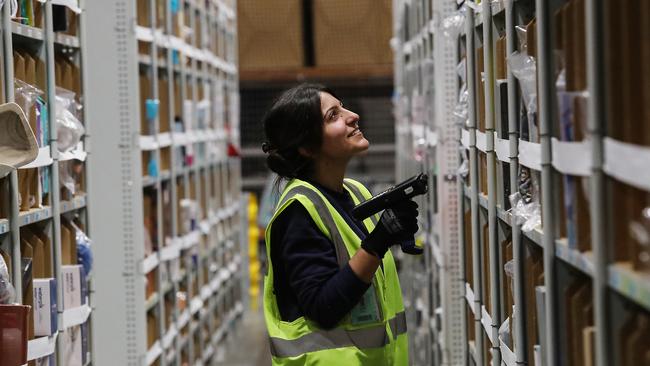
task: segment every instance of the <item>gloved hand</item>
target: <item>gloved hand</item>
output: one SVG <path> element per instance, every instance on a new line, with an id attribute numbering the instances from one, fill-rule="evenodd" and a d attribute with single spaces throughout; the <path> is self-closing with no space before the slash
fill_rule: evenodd
<path id="1" fill-rule="evenodd" d="M 417 218 L 418 214 L 418 204 L 411 200 L 407 200 L 399 203 L 383 212 L 378 223 L 371 233 L 362 241 L 361 248 L 382 259 L 391 246 L 407 240 L 413 240 L 413 236 L 418 230 Z"/>

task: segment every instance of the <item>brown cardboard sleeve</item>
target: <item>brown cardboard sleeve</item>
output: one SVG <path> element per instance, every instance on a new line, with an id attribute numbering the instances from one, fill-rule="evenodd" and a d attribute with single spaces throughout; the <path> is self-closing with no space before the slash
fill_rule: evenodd
<path id="1" fill-rule="evenodd" d="M 496 45 L 495 59 L 496 65 L 496 79 L 506 79 L 507 76 L 506 71 L 507 70 L 506 65 L 506 37 L 502 36 L 497 40 Z"/>
<path id="2" fill-rule="evenodd" d="M 61 261 L 63 265 L 69 265 L 74 264 L 71 255 L 71 250 L 70 245 L 72 238 L 72 234 L 69 227 L 61 222 L 61 252 L 62 258 L 61 256 Z"/>
<path id="3" fill-rule="evenodd" d="M 158 84 L 159 113 L 159 132 L 170 132 L 170 116 L 169 93 L 169 85 L 167 77 L 160 77 Z"/>
<path id="4" fill-rule="evenodd" d="M 23 56 L 18 52 L 13 51 L 15 52 L 13 53 L 14 59 L 14 78 L 20 80 L 25 81 L 25 60 Z"/>
<path id="5" fill-rule="evenodd" d="M 144 27 L 150 27 L 150 0 L 137 0 L 137 24 Z"/>
<path id="6" fill-rule="evenodd" d="M 53 250 L 50 238 L 44 231 L 38 230 L 36 234 L 44 245 L 43 249 L 44 255 L 44 264 L 45 278 L 54 277 L 53 268 L 53 262 L 52 260 Z"/>

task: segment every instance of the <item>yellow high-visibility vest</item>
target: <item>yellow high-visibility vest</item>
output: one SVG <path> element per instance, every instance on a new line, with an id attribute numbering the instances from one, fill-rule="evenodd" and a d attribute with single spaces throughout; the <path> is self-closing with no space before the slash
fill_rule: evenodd
<path id="1" fill-rule="evenodd" d="M 271 260 L 271 235 L 273 223 L 280 213 L 295 200 L 304 206 L 319 229 L 334 245 L 339 265 L 343 268 L 360 247 L 361 239 L 319 190 L 307 182 L 293 178 L 285 188 L 272 218 L 266 230 L 266 249 L 268 260 L 268 272 L 265 277 L 264 288 L 264 311 L 266 324 L 269 335 L 273 365 L 339 365 L 408 366 L 408 342 L 406 328 L 406 319 L 398 276 L 392 254 L 388 250 L 383 260 L 383 271 L 378 269 L 373 278 L 373 282 L 363 299 L 334 329 L 324 330 L 312 321 L 303 316 L 291 322 L 286 322 L 281 319 L 274 291 L 273 276 L 273 264 Z M 370 192 L 360 183 L 350 179 L 345 179 L 344 186 L 350 193 L 355 204 L 371 197 Z M 379 217 L 375 215 L 363 221 L 366 227 L 371 233 Z M 353 322 L 353 313 L 358 314 L 363 304 L 363 309 L 371 309 L 366 321 L 360 322 L 361 316 L 355 316 Z"/>

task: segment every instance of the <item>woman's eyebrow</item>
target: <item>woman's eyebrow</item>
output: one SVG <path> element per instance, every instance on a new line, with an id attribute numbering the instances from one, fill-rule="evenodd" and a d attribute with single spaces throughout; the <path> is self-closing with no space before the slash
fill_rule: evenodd
<path id="1" fill-rule="evenodd" d="M 325 115 L 329 114 L 330 111 L 338 107 L 340 107 L 336 105 L 334 106 L 333 106 L 328 109 L 327 110 L 325 113 Z"/>

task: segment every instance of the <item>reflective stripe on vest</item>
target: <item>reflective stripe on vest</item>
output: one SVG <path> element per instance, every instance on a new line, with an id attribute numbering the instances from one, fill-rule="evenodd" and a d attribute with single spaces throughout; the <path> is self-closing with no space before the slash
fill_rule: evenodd
<path id="1" fill-rule="evenodd" d="M 276 357 L 292 357 L 301 355 L 306 353 L 353 346 L 362 349 L 382 347 L 389 343 L 389 338 L 385 326 L 382 324 L 373 327 L 355 330 L 334 329 L 332 330 L 316 330 L 306 335 L 294 340 L 288 340 L 272 337 L 270 337 L 271 350 L 271 354 Z"/>
<path id="2" fill-rule="evenodd" d="M 288 200 L 299 194 L 306 196 L 313 204 L 318 214 L 330 232 L 330 236 L 335 248 L 338 263 L 341 268 L 345 266 L 349 262 L 350 258 L 349 254 L 340 233 L 336 228 L 336 225 L 331 213 L 320 195 L 308 188 L 303 186 L 298 186 L 291 189 L 280 202 L 278 206 L 279 208 Z"/>
<path id="3" fill-rule="evenodd" d="M 343 183 L 346 188 L 350 190 L 359 203 L 363 202 L 366 200 L 364 196 L 358 187 L 354 184 L 346 180 L 345 179 Z M 378 222 L 378 218 L 376 214 L 370 215 L 370 219 L 374 226 L 376 226 Z"/>
<path id="4" fill-rule="evenodd" d="M 407 325 L 406 316 L 404 311 L 398 313 L 391 319 L 389 321 L 390 326 L 393 333 L 394 337 L 396 337 L 407 332 Z"/>
<path id="5" fill-rule="evenodd" d="M 361 349 L 374 348 L 382 347 L 389 343 L 389 339 L 384 324 L 373 327 L 355 330 L 345 330 L 341 329 L 325 330 L 316 330 L 302 337 L 292 340 L 287 340 L 274 337 L 270 337 L 271 354 L 276 357 L 295 357 L 306 353 L 338 348 L 354 346 Z M 394 338 L 407 332 L 406 318 L 405 312 L 402 311 L 388 321 L 390 325 Z"/>

